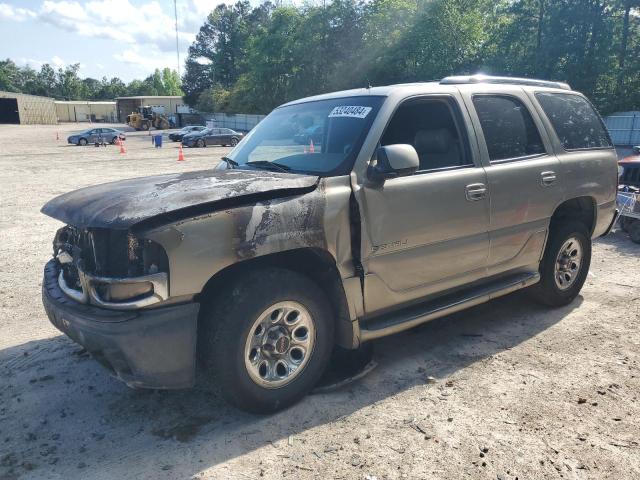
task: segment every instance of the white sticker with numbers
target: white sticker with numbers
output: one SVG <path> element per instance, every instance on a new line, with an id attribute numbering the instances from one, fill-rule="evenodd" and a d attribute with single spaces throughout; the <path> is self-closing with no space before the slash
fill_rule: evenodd
<path id="1" fill-rule="evenodd" d="M 364 119 L 372 109 L 372 107 L 358 106 L 337 106 L 332 110 L 328 116 L 330 118 L 343 117 Z"/>

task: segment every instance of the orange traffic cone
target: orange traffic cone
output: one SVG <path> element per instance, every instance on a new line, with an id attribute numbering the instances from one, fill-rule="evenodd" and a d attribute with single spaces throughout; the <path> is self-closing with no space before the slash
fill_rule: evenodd
<path id="1" fill-rule="evenodd" d="M 178 161 L 185 161 L 182 144 L 180 142 L 179 146 Z"/>
<path id="2" fill-rule="evenodd" d="M 120 150 L 120 154 L 125 154 L 126 152 L 125 145 L 124 147 L 124 142 L 123 142 L 119 139 Z"/>
<path id="3" fill-rule="evenodd" d="M 313 141 L 311 138 L 310 140 L 309 153 L 314 153 L 314 146 Z"/>

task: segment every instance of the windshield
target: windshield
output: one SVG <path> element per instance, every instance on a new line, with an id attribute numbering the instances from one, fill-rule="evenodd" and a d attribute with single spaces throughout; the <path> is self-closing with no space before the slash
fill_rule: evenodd
<path id="1" fill-rule="evenodd" d="M 228 156 L 241 168 L 269 168 L 268 161 L 294 172 L 311 173 L 323 175 L 338 175 L 347 174 L 351 169 L 356 156 L 384 98 L 373 96 L 358 96 L 334 99 L 314 101 L 277 108 L 256 126 Z"/>

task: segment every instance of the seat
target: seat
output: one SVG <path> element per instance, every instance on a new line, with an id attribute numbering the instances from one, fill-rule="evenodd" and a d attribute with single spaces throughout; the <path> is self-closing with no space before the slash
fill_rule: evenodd
<path id="1" fill-rule="evenodd" d="M 442 129 L 422 130 L 417 131 L 414 140 L 414 146 L 418 154 L 420 162 L 419 170 L 424 170 L 448 167 L 461 165 L 461 157 L 458 142 L 449 129 L 441 128 Z"/>

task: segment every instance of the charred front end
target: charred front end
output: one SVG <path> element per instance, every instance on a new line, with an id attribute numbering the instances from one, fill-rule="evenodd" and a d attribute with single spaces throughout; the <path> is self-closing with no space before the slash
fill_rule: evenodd
<path id="1" fill-rule="evenodd" d="M 107 308 L 123 310 L 147 307 L 168 299 L 168 258 L 161 246 L 149 239 L 141 239 L 126 231 L 100 228 L 78 228 L 71 226 L 65 226 L 57 231 L 53 244 L 53 254 L 60 267 L 60 271 L 58 281 L 61 289 L 70 297 L 81 303 L 89 303 Z"/>
<path id="2" fill-rule="evenodd" d="M 169 262 L 164 249 L 153 241 L 137 237 L 129 231 L 103 228 L 81 228 L 67 225 L 58 230 L 53 241 L 53 259 L 46 264 L 43 282 L 43 302 L 50 321 L 60 330 L 85 348 L 117 377 L 133 387 L 164 388 L 182 388 L 192 386 L 195 378 L 195 342 L 199 305 L 195 303 L 162 306 L 169 297 Z"/>

